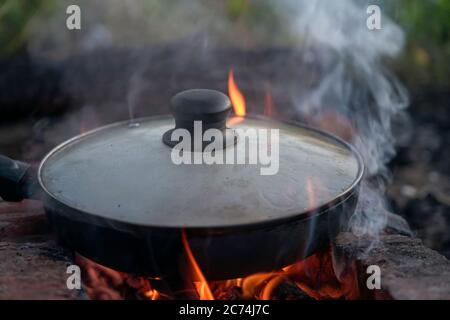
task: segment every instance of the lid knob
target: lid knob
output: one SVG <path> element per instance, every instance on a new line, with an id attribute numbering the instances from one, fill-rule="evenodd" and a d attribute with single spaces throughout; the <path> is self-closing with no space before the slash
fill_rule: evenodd
<path id="1" fill-rule="evenodd" d="M 198 121 L 201 122 L 202 134 L 207 130 L 213 128 L 223 131 L 224 135 L 224 146 L 235 143 L 235 138 L 228 142 L 230 134 L 226 132 L 226 123 L 227 117 L 231 109 L 231 103 L 227 95 L 215 90 L 205 89 L 191 89 L 176 94 L 171 100 L 171 110 L 175 119 L 175 128 L 164 133 L 163 138 L 164 143 L 172 147 L 176 145 L 179 141 L 173 141 L 171 138 L 172 132 L 176 129 L 187 129 L 193 138 L 194 132 L 194 123 Z"/>
<path id="2" fill-rule="evenodd" d="M 226 126 L 226 119 L 231 109 L 231 103 L 228 96 L 218 91 L 205 89 L 191 89 L 176 94 L 171 100 L 171 109 L 175 118 L 176 128 L 185 128 L 189 130 L 193 127 L 194 121 L 202 121 L 203 127 L 222 129 Z"/>

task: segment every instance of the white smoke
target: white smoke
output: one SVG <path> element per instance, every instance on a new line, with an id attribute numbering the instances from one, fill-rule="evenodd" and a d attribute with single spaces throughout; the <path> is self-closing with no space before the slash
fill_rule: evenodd
<path id="1" fill-rule="evenodd" d="M 403 31 L 386 16 L 382 14 L 382 30 L 369 30 L 366 26 L 367 15 L 365 6 L 350 0 L 333 1 L 309 0 L 286 0 L 278 7 L 284 16 L 289 16 L 292 22 L 292 32 L 298 39 L 298 43 L 303 47 L 319 47 L 329 49 L 334 56 L 331 63 L 323 64 L 324 68 L 317 86 L 294 98 L 298 111 L 311 116 L 323 114 L 331 107 L 351 121 L 354 131 L 352 142 L 362 154 L 366 169 L 366 175 L 362 185 L 358 207 L 351 221 L 353 232 L 360 233 L 378 234 L 386 225 L 386 203 L 384 195 L 384 187 L 389 178 L 387 163 L 395 154 L 395 139 L 392 126 L 393 120 L 404 117 L 403 111 L 408 104 L 407 92 L 399 82 L 381 63 L 382 58 L 393 57 L 400 52 L 404 43 Z"/>

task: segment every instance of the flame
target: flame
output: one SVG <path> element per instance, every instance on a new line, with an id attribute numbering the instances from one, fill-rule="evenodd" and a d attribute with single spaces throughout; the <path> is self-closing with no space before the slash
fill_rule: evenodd
<path id="1" fill-rule="evenodd" d="M 264 107 L 264 115 L 270 118 L 271 117 L 273 117 L 275 113 L 275 105 L 273 97 L 272 92 L 270 85 L 267 85 L 266 88 L 265 92 Z"/>
<path id="2" fill-rule="evenodd" d="M 182 230 L 182 239 L 183 245 L 189 261 L 191 267 L 195 277 L 198 283 L 195 283 L 197 290 L 199 294 L 200 300 L 214 300 L 214 297 L 208 284 L 193 254 L 189 244 L 185 230 Z"/>
<path id="3" fill-rule="evenodd" d="M 237 86 L 234 77 L 234 73 L 231 68 L 228 75 L 228 92 L 233 108 L 234 112 L 236 116 L 230 119 L 229 124 L 234 124 L 238 123 L 242 121 L 246 114 L 246 103 L 245 99 L 243 95 Z"/>
<path id="4" fill-rule="evenodd" d="M 272 296 L 274 289 L 276 289 L 283 279 L 283 272 L 269 272 L 267 273 L 261 273 L 249 276 L 243 279 L 242 284 L 243 292 L 243 296 L 248 299 L 270 300 Z"/>

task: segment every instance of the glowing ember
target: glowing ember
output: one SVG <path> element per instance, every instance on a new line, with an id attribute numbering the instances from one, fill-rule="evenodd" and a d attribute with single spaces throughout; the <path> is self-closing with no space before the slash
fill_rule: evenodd
<path id="1" fill-rule="evenodd" d="M 150 300 L 159 300 L 161 296 L 159 292 L 158 291 L 154 289 L 151 289 L 145 292 L 144 291 L 144 295 Z"/>
<path id="2" fill-rule="evenodd" d="M 120 272 L 96 263 L 76 253 L 75 258 L 76 265 L 77 263 L 83 271 L 83 275 L 82 277 L 85 291 L 91 299 L 102 300 L 140 299 L 151 299 L 153 300 L 162 298 L 160 294 L 151 288 L 149 281 L 147 279 Z"/>

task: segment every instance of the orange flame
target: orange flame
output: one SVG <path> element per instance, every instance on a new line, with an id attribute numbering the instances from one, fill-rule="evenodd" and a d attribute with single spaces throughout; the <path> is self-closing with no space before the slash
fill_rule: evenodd
<path id="1" fill-rule="evenodd" d="M 232 69 L 230 69 L 228 77 L 228 93 L 231 100 L 234 112 L 236 117 L 231 119 L 231 125 L 243 121 L 242 117 L 245 117 L 246 113 L 246 103 L 245 99 L 243 95 L 237 86 L 234 77 L 234 73 Z"/>
<path id="2" fill-rule="evenodd" d="M 202 300 L 214 300 L 214 297 L 208 284 L 193 254 L 189 244 L 185 230 L 182 230 L 182 239 L 183 245 L 193 272 L 194 276 L 197 280 L 196 287 L 201 301 Z"/>
<path id="3" fill-rule="evenodd" d="M 270 85 L 267 85 L 266 88 L 265 92 L 264 107 L 264 115 L 270 118 L 271 117 L 273 117 L 275 113 L 275 105 L 273 97 L 272 92 Z"/>
<path id="4" fill-rule="evenodd" d="M 265 273 L 260 273 L 249 276 L 243 279 L 242 283 L 243 297 L 247 299 L 254 299 L 267 300 L 271 299 L 273 291 L 280 283 L 284 277 L 283 272 L 269 272 Z"/>

